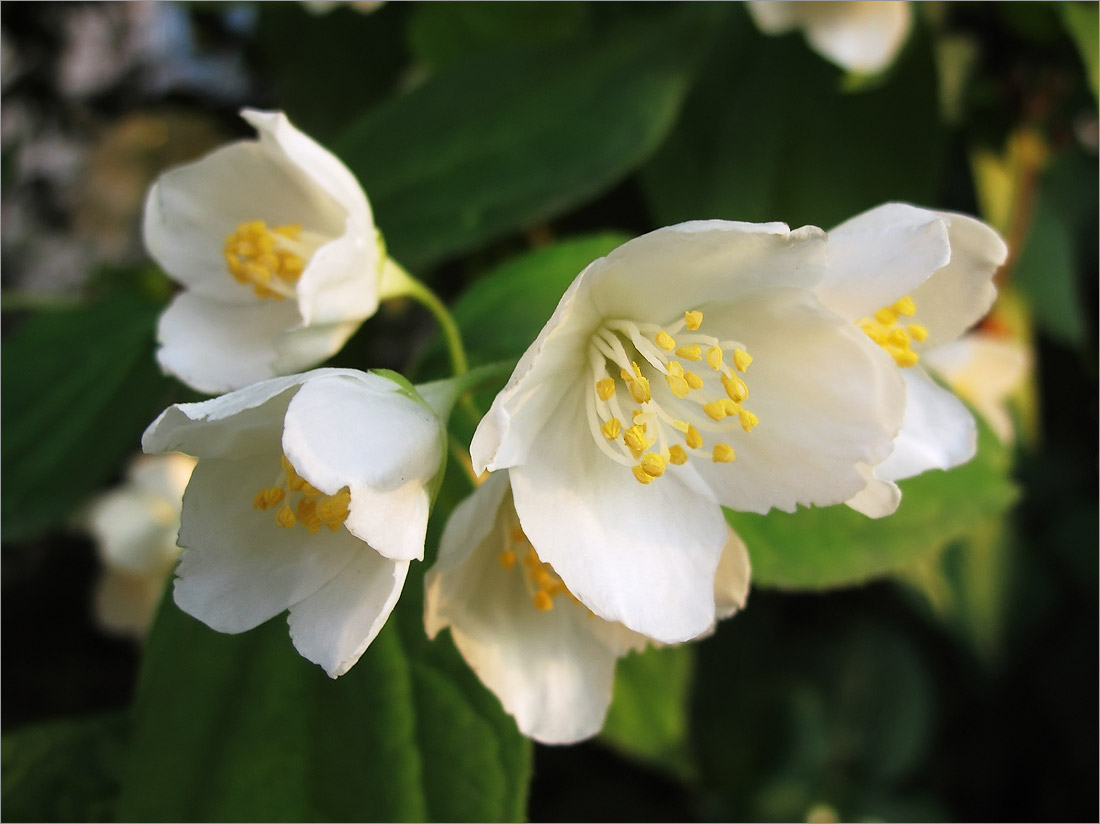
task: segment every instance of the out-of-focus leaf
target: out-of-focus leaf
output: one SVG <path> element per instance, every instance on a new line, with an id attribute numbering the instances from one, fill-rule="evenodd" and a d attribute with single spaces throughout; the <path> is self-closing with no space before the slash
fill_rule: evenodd
<path id="1" fill-rule="evenodd" d="M 426 641 L 421 614 L 422 573 L 409 576 L 401 603 L 381 633 L 351 672 L 334 681 L 295 653 L 282 617 L 238 637 L 214 633 L 167 601 L 148 645 L 134 717 L 134 737 L 118 812 L 122 820 L 518 820 L 525 809 L 530 749 L 493 697 L 482 688 L 449 643 Z"/>
<path id="2" fill-rule="evenodd" d="M 565 42 L 585 32 L 589 22 L 589 7 L 580 2 L 556 2 L 552 3 L 520 2 L 501 3 L 483 2 L 464 2 L 460 3 L 429 3 L 416 5 L 407 28 L 411 51 L 418 61 L 434 69 L 465 60 L 488 50 L 510 48 L 522 45 L 529 47 Z"/>
<path id="3" fill-rule="evenodd" d="M 1076 45 L 1083 61 L 1088 82 L 1095 99 L 1100 97 L 1100 41 L 1098 41 L 1098 29 L 1100 29 L 1100 8 L 1096 3 L 1086 2 L 1065 2 L 1058 5 L 1066 28 Z"/>
<path id="4" fill-rule="evenodd" d="M 865 209 L 893 199 L 929 204 L 935 193 L 942 135 L 938 112 L 936 74 L 929 45 L 919 30 L 885 81 L 874 89 L 848 95 L 840 89 L 841 75 L 808 50 L 800 37 L 765 37 L 747 20 L 743 10 L 734 8 L 686 103 L 678 126 L 642 173 L 642 183 L 652 212 L 659 223 L 669 224 L 700 217 L 756 221 L 780 220 L 793 226 L 807 223 L 828 228 Z"/>
<path id="5" fill-rule="evenodd" d="M 694 769 L 687 743 L 688 715 L 693 668 L 694 652 L 691 646 L 684 645 L 647 650 L 630 654 L 619 661 L 615 674 L 614 697 L 599 739 L 627 756 L 664 769 L 681 778 L 691 777 Z"/>
<path id="6" fill-rule="evenodd" d="M 979 418 L 979 452 L 969 463 L 947 472 L 933 470 L 899 483 L 903 496 L 901 506 L 892 516 L 872 520 L 842 505 L 823 508 L 801 509 L 794 513 L 772 512 L 764 516 L 727 511 L 727 519 L 746 542 L 751 556 L 754 585 L 813 590 L 855 584 L 900 568 L 968 533 L 976 522 L 1004 512 L 1017 495 L 1009 476 L 1010 458 L 1006 449 Z"/>
<path id="7" fill-rule="evenodd" d="M 1077 270 L 1070 222 L 1065 212 L 1055 207 L 1050 198 L 1040 192 L 1034 203 L 1031 227 L 1017 262 L 1014 278 L 1016 283 L 1028 299 L 1036 323 L 1042 330 L 1061 343 L 1074 346 L 1082 342 L 1085 331 L 1082 300 L 1077 283 Z"/>
<path id="8" fill-rule="evenodd" d="M 112 820 L 119 789 L 119 775 L 124 758 L 128 719 L 121 715 L 112 714 L 93 718 L 51 722 L 5 734 L 2 743 L 2 800 L 5 821 L 70 821 L 91 822 Z"/>
<path id="9" fill-rule="evenodd" d="M 3 342 L 2 353 L 2 413 L 4 422 L 2 519 L 4 541 L 24 540 L 57 525 L 79 503 L 112 475 L 128 455 L 140 449 L 140 434 L 167 400 L 173 384 L 161 375 L 152 355 L 157 306 L 138 299 L 122 295 L 82 308 L 49 312 L 28 320 Z"/>
<path id="10" fill-rule="evenodd" d="M 367 115 L 334 143 L 334 149 L 354 170 L 371 198 L 377 220 L 393 256 L 414 271 L 537 221 L 553 217 L 608 189 L 650 156 L 672 126 L 696 68 L 697 57 L 711 38 L 716 10 L 708 5 L 685 4 L 654 20 L 622 28 L 595 43 L 542 50 L 497 54 L 449 68 L 405 95 L 392 100 Z"/>

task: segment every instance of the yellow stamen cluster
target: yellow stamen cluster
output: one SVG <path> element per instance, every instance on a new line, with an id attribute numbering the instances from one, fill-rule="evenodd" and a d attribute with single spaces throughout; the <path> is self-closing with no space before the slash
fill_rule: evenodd
<path id="1" fill-rule="evenodd" d="M 518 524 L 513 524 L 508 530 L 506 549 L 498 553 L 497 560 L 501 567 L 508 571 L 515 568 L 518 558 L 523 557 L 523 567 L 532 601 L 536 609 L 543 612 L 551 611 L 554 606 L 554 598 L 559 595 L 565 595 L 574 600 L 576 599 L 549 565 L 541 561 L 536 551 Z"/>
<path id="2" fill-rule="evenodd" d="M 299 474 L 284 454 L 281 458 L 282 470 L 273 486 L 263 488 L 253 497 L 253 508 L 263 511 L 279 507 L 275 514 L 275 522 L 281 527 L 289 529 L 299 523 L 312 533 L 318 533 L 323 525 L 333 531 L 337 531 L 347 518 L 350 502 L 350 490 L 345 486 L 333 495 L 325 495 L 314 487 Z"/>
<path id="3" fill-rule="evenodd" d="M 294 294 L 291 288 L 297 281 L 305 268 L 305 261 L 301 255 L 290 249 L 301 236 L 302 227 L 296 224 L 279 226 L 269 230 L 264 221 L 257 220 L 239 224 L 234 232 L 227 236 L 224 251 L 224 256 L 229 272 L 239 283 L 251 285 L 257 297 L 281 300 Z"/>
<path id="4" fill-rule="evenodd" d="M 723 430 L 726 418 L 735 418 L 743 431 L 749 433 L 759 422 L 759 418 L 742 405 L 749 397 L 749 387 L 739 373 L 745 373 L 753 359 L 741 345 L 731 341 L 720 341 L 706 334 L 696 334 L 703 324 L 703 312 L 696 310 L 686 312 L 683 320 L 667 327 L 610 320 L 593 336 L 589 351 L 594 381 L 588 412 L 590 425 L 600 450 L 619 463 L 629 466 L 636 480 L 644 486 L 663 476 L 669 464 L 678 466 L 688 462 L 689 450 L 700 450 L 705 444 L 699 428 Z M 647 378 L 638 363 L 647 364 L 662 376 L 672 398 L 664 402 L 667 407 L 676 406 L 677 416 L 670 413 L 654 395 L 660 385 Z M 607 375 L 607 361 L 618 367 L 619 376 L 636 408 L 625 414 L 615 379 Z M 727 443 L 711 444 L 711 459 L 718 464 L 734 461 L 734 449 Z M 717 374 L 709 378 L 684 366 L 704 361 Z M 694 422 L 680 418 L 692 405 L 702 413 Z M 633 347 L 636 356 L 628 354 L 627 344 Z M 682 438 L 682 443 L 671 442 L 671 438 Z"/>
<path id="5" fill-rule="evenodd" d="M 890 306 L 881 308 L 871 317 L 863 318 L 856 323 L 873 341 L 881 346 L 895 361 L 899 367 L 905 368 L 917 365 L 920 356 L 911 347 L 912 342 L 923 342 L 928 334 L 926 327 L 916 323 L 908 323 L 903 327 L 900 318 L 912 318 L 916 312 L 916 305 L 911 297 L 906 296 Z"/>

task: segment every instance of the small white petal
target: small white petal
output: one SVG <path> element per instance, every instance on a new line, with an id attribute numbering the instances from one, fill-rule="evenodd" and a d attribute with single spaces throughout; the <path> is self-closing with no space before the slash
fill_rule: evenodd
<path id="1" fill-rule="evenodd" d="M 715 576 L 714 589 L 716 618 L 721 619 L 729 617 L 744 607 L 747 601 L 750 586 L 751 570 L 750 559 L 746 546 L 738 534 L 730 527 L 726 545 L 723 549 Z"/>
<path id="2" fill-rule="evenodd" d="M 884 481 L 875 477 L 874 468 L 862 463 L 859 468 L 867 481 L 867 485 L 859 492 L 845 503 L 854 510 L 868 517 L 877 519 L 891 514 L 896 511 L 901 501 L 901 492 L 897 485 L 891 481 Z"/>
<path id="3" fill-rule="evenodd" d="M 97 623 L 108 632 L 140 638 L 146 634 L 151 624 L 160 601 L 170 569 L 164 569 L 161 575 L 130 574 L 120 569 L 109 568 L 104 571 L 96 585 L 93 601 L 94 612 Z"/>
<path id="4" fill-rule="evenodd" d="M 294 646 L 305 659 L 321 666 L 334 679 L 345 673 L 356 663 L 384 625 L 400 596 L 409 567 L 408 561 L 396 562 L 382 557 L 367 547 L 361 545 L 343 570 L 315 593 L 290 607 L 288 622 Z"/>
<path id="5" fill-rule="evenodd" d="M 801 3 L 794 0 L 787 2 L 775 2 L 775 0 L 751 0 L 743 5 L 755 24 L 763 32 L 770 35 L 780 34 L 791 30 L 799 25 L 801 21 L 800 10 Z"/>
<path id="6" fill-rule="evenodd" d="M 891 63 L 903 44 L 911 26 L 911 11 L 907 2 L 876 2 L 872 0 L 848 0 L 847 2 L 801 3 L 803 7 L 814 7 L 803 24 L 808 42 L 818 52 L 834 63 L 850 71 L 865 73 L 875 73 L 884 69 Z"/>
<path id="7" fill-rule="evenodd" d="M 89 512 L 88 525 L 105 562 L 118 566 L 132 574 L 147 572 L 163 567 L 165 556 L 174 557 L 176 535 L 180 515 L 166 502 L 131 486 L 106 493 L 97 499 Z"/>
<path id="8" fill-rule="evenodd" d="M 931 469 L 949 469 L 970 460 L 976 452 L 977 442 L 976 426 L 972 416 L 963 403 L 951 393 L 939 387 L 918 369 L 902 369 L 906 385 L 907 400 L 904 420 L 901 431 L 896 439 L 894 453 L 874 469 L 878 479 L 894 481 L 917 475 Z"/>

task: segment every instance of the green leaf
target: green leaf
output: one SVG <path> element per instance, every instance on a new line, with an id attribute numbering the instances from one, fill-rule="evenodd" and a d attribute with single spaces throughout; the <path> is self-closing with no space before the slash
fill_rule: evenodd
<path id="1" fill-rule="evenodd" d="M 682 645 L 647 650 L 641 653 L 632 653 L 620 660 L 616 669 L 613 700 L 600 737 L 601 742 L 628 756 L 664 769 L 681 778 L 691 777 L 694 772 L 687 741 L 689 707 L 694 655 L 693 646 Z"/>
<path id="2" fill-rule="evenodd" d="M 333 147 L 363 183 L 392 256 L 414 271 L 568 210 L 607 190 L 649 157 L 672 126 L 693 75 L 701 48 L 710 40 L 714 11 L 708 6 L 688 5 L 637 26 L 625 27 L 592 43 L 537 51 L 527 50 L 491 55 L 447 69 L 405 95 L 386 102 L 351 128 Z"/>
<path id="3" fill-rule="evenodd" d="M 1010 454 L 979 418 L 979 452 L 969 463 L 949 471 L 933 470 L 899 483 L 903 496 L 901 506 L 892 516 L 871 520 L 843 505 L 821 508 L 801 509 L 794 513 L 772 512 L 765 516 L 727 511 L 727 519 L 747 544 L 752 563 L 754 585 L 812 590 L 856 584 L 897 569 L 963 536 L 980 520 L 1005 511 L 1017 495 L 1009 476 Z"/>
<path id="4" fill-rule="evenodd" d="M 152 355 L 157 306 L 129 296 L 118 296 L 83 308 L 55 311 L 30 318 L 4 341 L 2 358 L 2 412 L 4 421 L 2 521 L 5 541 L 24 540 L 56 526 L 88 495 L 105 483 L 129 455 L 140 450 L 140 434 L 169 398 L 173 383 L 161 375 Z"/>
<path id="5" fill-rule="evenodd" d="M 1097 34 L 1100 27 L 1100 7 L 1094 2 L 1063 2 L 1059 6 L 1066 29 L 1074 41 L 1081 56 L 1087 78 L 1095 100 L 1100 98 L 1100 41 Z"/>
<path id="6" fill-rule="evenodd" d="M 935 194 L 942 135 L 938 120 L 936 73 L 930 48 L 919 32 L 881 85 L 859 93 L 843 93 L 841 73 L 810 52 L 800 36 L 766 37 L 758 32 L 739 7 L 730 16 L 686 103 L 677 128 L 642 172 L 643 187 L 654 218 L 663 225 L 698 218 L 785 222 L 829 227 L 882 202 L 899 199 L 928 204 Z"/>
<path id="7" fill-rule="evenodd" d="M 118 713 L 78 720 L 55 721 L 4 734 L 2 745 L 2 798 L 5 821 L 73 821 L 90 822 L 111 820 L 119 788 L 119 775 L 124 758 L 128 719 Z"/>
<path id="8" fill-rule="evenodd" d="M 448 642 L 429 643 L 423 634 L 419 570 L 407 581 L 404 597 L 384 629 L 351 672 L 334 681 L 295 652 L 282 617 L 237 637 L 215 633 L 167 602 L 149 642 L 134 717 L 134 736 L 119 809 L 122 820 L 396 820 L 515 820 L 524 815 L 530 748 L 493 698 L 479 684 Z"/>

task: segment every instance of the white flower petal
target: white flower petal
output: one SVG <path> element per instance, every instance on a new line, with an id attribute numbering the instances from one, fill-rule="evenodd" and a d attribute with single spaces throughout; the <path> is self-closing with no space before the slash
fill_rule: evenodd
<path id="1" fill-rule="evenodd" d="M 159 577 L 142 574 L 131 574 L 119 569 L 108 568 L 103 572 L 96 585 L 92 603 L 97 623 L 108 632 L 140 638 L 147 633 L 161 599 L 169 570 L 165 569 Z"/>
<path id="2" fill-rule="evenodd" d="M 380 554 L 392 560 L 423 560 L 426 530 L 430 509 L 430 498 L 423 479 L 413 479 L 399 487 L 380 492 L 364 484 L 350 485 L 351 502 L 344 526 Z"/>
<path id="3" fill-rule="evenodd" d="M 345 568 L 316 592 L 291 607 L 288 622 L 294 646 L 304 658 L 321 666 L 334 679 L 345 673 L 356 663 L 384 625 L 400 596 L 409 567 L 408 561 L 396 562 L 382 557 L 367 547 L 361 545 Z"/>
<path id="4" fill-rule="evenodd" d="M 901 431 L 896 439 L 894 453 L 874 469 L 878 479 L 894 481 L 913 476 L 933 468 L 948 469 L 966 462 L 975 455 L 977 444 L 976 425 L 970 412 L 953 394 L 939 387 L 918 369 L 902 370 L 906 385 L 907 400 L 904 420 Z"/>
<path id="5" fill-rule="evenodd" d="M 911 293 L 949 262 L 952 253 L 946 223 L 938 213 L 901 203 L 887 203 L 852 218 L 830 231 L 828 241 L 829 269 L 825 279 L 815 291 L 824 305 L 851 321 L 867 316 Z"/>
<path id="6" fill-rule="evenodd" d="M 97 499 L 89 512 L 88 527 L 98 546 L 104 561 L 133 573 L 149 572 L 162 567 L 166 557 L 175 557 L 175 541 L 179 515 L 163 500 L 131 487 L 127 487 L 106 493 Z"/>
<path id="7" fill-rule="evenodd" d="M 725 506 L 741 511 L 766 512 L 773 507 L 792 512 L 800 504 L 828 505 L 843 502 L 866 484 L 856 464 L 876 464 L 889 455 L 905 401 L 903 386 L 895 363 L 860 331 L 838 316 L 821 311 L 811 294 L 796 290 L 780 290 L 746 302 L 706 310 L 711 327 L 745 342 L 755 359 L 745 376 L 751 392 L 745 406 L 759 417 L 759 424 L 748 434 L 736 430 L 728 440 L 737 457 L 732 464 L 715 464 L 704 454 L 691 461 Z M 715 438 L 704 433 L 704 448 L 712 448 Z"/>
<path id="8" fill-rule="evenodd" d="M 509 471 L 522 527 L 545 562 L 550 563 L 571 591 L 597 615 L 667 644 L 688 640 L 706 630 L 714 620 L 713 577 L 726 537 L 726 525 L 720 509 L 705 486 L 699 484 L 692 471 L 667 473 L 660 481 L 643 487 L 626 468 L 607 459 L 591 441 L 584 423 L 583 398 L 563 398 L 555 422 L 540 436 L 540 450 L 547 460 L 526 463 Z"/>
<path id="9" fill-rule="evenodd" d="M 723 549 L 715 576 L 714 589 L 716 618 L 721 619 L 729 617 L 744 607 L 747 601 L 750 586 L 751 568 L 749 555 L 746 546 L 738 534 L 730 527 L 726 545 Z"/>
<path id="10" fill-rule="evenodd" d="M 163 368 L 197 390 L 212 394 L 224 392 L 274 377 L 279 354 L 276 348 L 276 338 L 301 323 L 297 309 L 293 303 L 271 301 L 236 304 L 208 298 L 196 292 L 186 291 L 178 294 L 159 319 L 157 360 Z"/>
<path id="11" fill-rule="evenodd" d="M 947 222 L 951 248 L 951 260 L 912 294 L 918 312 L 917 318 L 929 333 L 921 348 L 926 350 L 958 337 L 988 312 L 996 296 L 992 278 L 1007 256 L 1007 247 L 997 233 L 984 223 L 968 216 L 940 211 L 939 216 Z"/>
<path id="12" fill-rule="evenodd" d="M 780 34 L 791 30 L 801 23 L 800 10 L 801 3 L 794 0 L 779 2 L 772 0 L 750 0 L 743 5 L 755 24 L 763 32 L 770 35 Z"/>
<path id="13" fill-rule="evenodd" d="M 862 463 L 859 468 L 867 481 L 867 485 L 859 492 L 845 503 L 854 510 L 870 518 L 880 518 L 891 514 L 896 511 L 901 501 L 901 492 L 897 485 L 891 481 L 884 481 L 875 477 L 874 468 Z"/>
<path id="14" fill-rule="evenodd" d="M 814 49 L 834 63 L 850 71 L 865 73 L 879 72 L 890 64 L 902 46 L 911 26 L 911 11 L 907 2 L 876 2 L 872 0 L 848 0 L 847 2 L 805 3 L 800 5 L 814 7 L 804 25 L 807 40 Z"/>
<path id="15" fill-rule="evenodd" d="M 179 607 L 217 631 L 235 633 L 249 630 L 313 594 L 342 571 L 364 546 L 346 530 L 310 532 L 300 527 L 285 529 L 276 524 L 273 512 L 253 509 L 252 498 L 259 489 L 270 485 L 279 470 L 277 441 L 267 455 L 240 460 L 204 459 L 197 465 L 186 493 L 179 541 L 184 550 L 177 574 L 174 599 Z"/>

